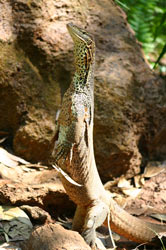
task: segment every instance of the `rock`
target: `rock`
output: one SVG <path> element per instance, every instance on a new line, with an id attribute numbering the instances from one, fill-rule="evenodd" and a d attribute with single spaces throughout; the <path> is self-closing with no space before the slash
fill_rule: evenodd
<path id="1" fill-rule="evenodd" d="M 36 206 L 33 206 L 23 205 L 19 207 L 27 214 L 31 221 L 35 223 L 36 224 L 44 224 L 47 220 L 47 222 L 51 222 L 52 221 L 50 216 L 49 213 L 48 213 L 42 209 Z"/>
<path id="2" fill-rule="evenodd" d="M 44 170 L 41 172 L 37 171 L 28 173 L 22 173 L 21 177 L 14 181 L 12 179 L 8 180 L 4 179 L 5 180 L 0 180 L 0 203 L 6 205 L 14 205 L 16 206 L 25 205 L 41 207 L 36 211 L 35 207 L 31 208 L 30 206 L 25 208 L 29 213 L 36 223 L 43 222 L 46 220 L 46 214 L 43 214 L 40 208 L 48 211 L 55 216 L 58 216 L 68 210 L 68 211 L 73 212 L 75 207 L 72 201 L 69 200 L 63 187 L 62 183 L 57 178 L 57 174 L 55 170 L 51 171 L 52 170 Z M 47 216 L 47 221 L 49 221 L 49 216 Z M 44 179 L 44 174 L 46 175 Z"/>
<path id="3" fill-rule="evenodd" d="M 130 177 L 139 172 L 141 161 L 149 157 L 154 158 L 160 154 L 159 145 L 162 149 L 161 153 L 165 152 L 165 142 L 160 139 L 155 139 L 158 132 L 164 125 L 166 121 L 165 110 L 165 102 L 166 94 L 164 81 L 150 69 L 142 54 L 140 46 L 127 23 L 125 13 L 111 0 L 99 1 L 73 1 L 65 0 L 61 1 L 47 0 L 40 1 L 36 0 L 27 1 L 23 0 L 0 0 L 1 13 L 0 32 L 0 110 L 0 132 L 9 131 L 15 153 L 25 158 L 29 161 L 41 161 L 46 162 L 49 158 L 53 145 L 52 141 L 58 128 L 55 124 L 56 114 L 61 105 L 61 98 L 71 81 L 74 69 L 73 64 L 73 45 L 66 28 L 66 23 L 71 21 L 85 28 L 95 36 L 97 50 L 96 57 L 95 92 L 95 112 L 94 143 L 97 166 L 104 182 L 114 176 L 124 175 Z M 154 138 L 154 148 L 149 147 Z"/>
<path id="4" fill-rule="evenodd" d="M 152 142 L 148 144 L 148 148 L 149 154 L 151 159 L 156 159 L 162 161 L 166 160 L 165 155 L 166 157 L 166 127 L 164 124 L 163 127 L 156 132 L 151 141 Z"/>
<path id="5" fill-rule="evenodd" d="M 81 236 L 76 232 L 64 229 L 62 226 L 55 224 L 46 224 L 46 225 L 36 228 L 32 233 L 28 241 L 21 250 L 38 250 L 36 249 L 45 250 L 89 250 L 91 249 L 85 242 Z"/>

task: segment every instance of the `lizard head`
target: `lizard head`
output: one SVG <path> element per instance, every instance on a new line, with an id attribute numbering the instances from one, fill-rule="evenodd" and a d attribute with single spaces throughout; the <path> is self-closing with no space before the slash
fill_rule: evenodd
<path id="1" fill-rule="evenodd" d="M 94 60 L 95 48 L 95 43 L 93 37 L 87 32 L 84 29 L 80 28 L 72 23 L 68 23 L 70 24 L 67 24 L 67 28 L 72 39 L 73 39 L 74 45 L 75 58 L 76 68 L 82 70 L 86 69 L 84 70 L 88 71 L 90 67 Z"/>
<path id="2" fill-rule="evenodd" d="M 88 45 L 92 43 L 93 42 L 93 38 L 88 32 L 81 28 L 80 28 L 72 23 L 68 23 L 70 24 L 67 24 L 67 28 L 75 44 L 76 43 L 82 43 L 82 45 Z"/>

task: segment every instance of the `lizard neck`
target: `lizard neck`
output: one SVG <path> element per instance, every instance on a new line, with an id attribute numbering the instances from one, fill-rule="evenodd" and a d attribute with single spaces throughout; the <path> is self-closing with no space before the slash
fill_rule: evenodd
<path id="1" fill-rule="evenodd" d="M 94 84 L 94 78 L 95 50 L 95 46 L 93 42 L 89 47 L 85 44 L 81 45 L 80 43 L 76 43 L 74 47 L 75 68 L 75 73 L 74 75 L 72 84 L 76 92 L 80 92 L 84 91 L 88 89 L 93 92 Z"/>
<path id="2" fill-rule="evenodd" d="M 84 92 L 84 91 L 89 89 L 90 90 L 93 92 L 94 86 L 94 65 L 91 65 L 87 71 L 84 67 L 81 67 L 81 69 L 77 67 L 76 68 L 73 79 L 72 84 L 72 86 L 76 92 Z"/>

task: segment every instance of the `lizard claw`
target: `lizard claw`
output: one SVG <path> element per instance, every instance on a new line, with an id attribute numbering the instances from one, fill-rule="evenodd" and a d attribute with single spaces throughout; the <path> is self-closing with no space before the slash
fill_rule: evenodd
<path id="1" fill-rule="evenodd" d="M 56 164 L 61 158 L 62 160 L 62 164 L 64 163 L 67 157 L 70 152 L 72 145 L 71 143 L 65 142 L 67 143 L 60 144 L 60 143 L 58 144 L 53 152 L 53 156 L 55 160 Z"/>
<path id="2" fill-rule="evenodd" d="M 82 236 L 88 245 L 92 247 L 95 247 L 96 243 L 95 245 L 96 240 L 96 236 L 95 229 L 94 228 L 91 228 L 84 230 L 81 235 L 82 235 Z"/>

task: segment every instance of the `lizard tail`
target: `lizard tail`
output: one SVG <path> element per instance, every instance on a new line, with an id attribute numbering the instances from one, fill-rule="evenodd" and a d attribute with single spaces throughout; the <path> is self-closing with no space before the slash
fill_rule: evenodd
<path id="1" fill-rule="evenodd" d="M 153 223 L 143 221 L 131 215 L 120 207 L 111 197 L 110 206 L 110 225 L 112 230 L 120 235 L 124 236 L 126 238 L 135 242 L 142 243 L 146 243 L 152 241 L 152 240 L 158 233 L 162 232 L 166 232 L 166 225 L 155 224 Z"/>

